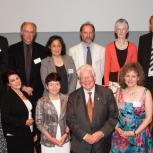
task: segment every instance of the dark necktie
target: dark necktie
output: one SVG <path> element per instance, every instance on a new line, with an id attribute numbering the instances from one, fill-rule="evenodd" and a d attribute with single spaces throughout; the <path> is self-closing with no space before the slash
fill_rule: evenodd
<path id="1" fill-rule="evenodd" d="M 89 94 L 89 96 L 87 104 L 86 104 L 88 115 L 90 122 L 92 122 L 93 112 L 93 107 L 94 107 L 91 96 L 92 92 L 87 93 Z"/>
<path id="2" fill-rule="evenodd" d="M 87 47 L 87 51 L 86 64 L 88 64 L 92 65 L 92 61 L 91 54 L 90 47 Z"/>
<path id="3" fill-rule="evenodd" d="M 26 45 L 25 59 L 25 65 L 26 79 L 28 85 L 30 83 L 30 79 L 31 65 L 32 51 L 32 50 L 30 45 Z"/>

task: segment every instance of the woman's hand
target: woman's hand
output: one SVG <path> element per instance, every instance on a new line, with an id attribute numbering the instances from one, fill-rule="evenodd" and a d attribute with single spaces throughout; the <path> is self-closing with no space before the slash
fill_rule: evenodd
<path id="1" fill-rule="evenodd" d="M 135 136 L 134 131 L 124 131 L 123 133 L 124 137 L 131 137 Z"/>
<path id="2" fill-rule="evenodd" d="M 62 146 L 60 144 L 60 141 L 53 137 L 51 137 L 49 141 L 53 144 L 58 146 Z"/>
<path id="3" fill-rule="evenodd" d="M 26 121 L 26 125 L 29 126 L 31 126 L 33 124 L 34 120 L 31 118 L 32 119 L 27 119 Z"/>
<path id="4" fill-rule="evenodd" d="M 63 143 L 64 145 L 66 138 L 67 140 L 68 134 L 67 133 L 63 134 L 63 135 L 60 140 L 60 146 L 63 146 Z"/>
<path id="5" fill-rule="evenodd" d="M 135 136 L 134 132 L 132 131 L 124 131 L 120 128 L 115 128 L 115 129 L 120 135 L 121 136 L 125 138 L 132 137 L 130 136 Z"/>

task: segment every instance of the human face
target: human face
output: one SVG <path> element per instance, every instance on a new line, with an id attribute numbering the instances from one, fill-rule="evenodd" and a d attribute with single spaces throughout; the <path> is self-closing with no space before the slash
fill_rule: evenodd
<path id="1" fill-rule="evenodd" d="M 60 82 L 58 81 L 50 81 L 47 86 L 47 87 L 49 94 L 50 95 L 57 96 L 59 93 L 60 89 L 61 85 L 60 87 Z"/>
<path id="2" fill-rule="evenodd" d="M 23 41 L 27 44 L 31 44 L 33 41 L 36 33 L 35 28 L 32 24 L 28 23 L 24 25 L 22 29 L 21 34 Z"/>
<path id="3" fill-rule="evenodd" d="M 57 39 L 55 40 L 51 43 L 49 48 L 50 48 L 51 51 L 53 56 L 57 56 L 61 55 L 62 47 L 61 42 Z"/>
<path id="4" fill-rule="evenodd" d="M 125 83 L 127 86 L 128 87 L 133 87 L 137 86 L 137 83 L 139 79 L 138 75 L 135 71 L 131 70 L 132 71 L 128 71 L 126 74 L 124 80 L 125 78 Z"/>
<path id="5" fill-rule="evenodd" d="M 94 29 L 93 30 L 92 26 L 89 25 L 85 25 L 80 33 L 80 35 L 82 39 L 83 42 L 88 43 L 88 44 L 92 42 L 95 34 Z"/>
<path id="6" fill-rule="evenodd" d="M 8 79 L 8 86 L 13 89 L 15 90 L 19 90 L 21 87 L 21 81 L 20 77 L 16 74 L 13 74 L 9 76 Z"/>
<path id="7" fill-rule="evenodd" d="M 116 25 L 116 29 L 115 32 L 117 36 L 118 39 L 126 39 L 126 34 L 127 36 L 128 30 L 127 25 L 124 23 L 119 23 Z"/>
<path id="8" fill-rule="evenodd" d="M 85 89 L 89 91 L 94 87 L 95 83 L 95 78 L 91 71 L 89 70 L 85 70 L 87 71 L 81 71 L 80 74 L 80 85 Z"/>
<path id="9" fill-rule="evenodd" d="M 153 16 L 151 19 L 150 27 L 150 31 L 153 32 Z"/>

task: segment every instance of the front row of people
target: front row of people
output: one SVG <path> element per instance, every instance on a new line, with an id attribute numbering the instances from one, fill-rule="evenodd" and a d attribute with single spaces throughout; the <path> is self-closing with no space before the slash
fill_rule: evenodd
<path id="1" fill-rule="evenodd" d="M 152 99 L 150 91 L 143 86 L 144 76 L 142 68 L 139 63 L 129 63 L 121 69 L 119 82 L 120 86 L 117 92 L 116 101 L 112 92 L 109 88 L 95 84 L 95 79 L 96 77 L 92 66 L 87 64 L 80 67 L 77 71 L 81 87 L 69 95 L 69 97 L 60 93 L 61 83 L 61 77 L 55 72 L 50 73 L 46 78 L 45 81 L 47 91 L 45 96 L 44 96 L 38 100 L 36 108 L 36 115 L 35 122 L 32 116 L 32 104 L 27 98 L 26 94 L 20 90 L 22 84 L 19 75 L 14 71 L 8 71 L 5 76 L 5 81 L 8 87 L 7 93 L 2 96 L 1 101 L 2 125 L 7 144 L 7 149 L 8 153 L 34 153 L 33 141 L 33 137 L 36 138 L 35 131 L 35 123 L 41 132 L 41 143 L 42 153 L 70 153 L 70 135 L 71 137 L 71 150 L 75 153 L 110 153 L 110 149 L 112 153 L 153 153 L 153 139 L 150 132 L 149 125 L 152 120 L 153 108 Z M 2 136 L 1 142 L 5 140 Z"/>

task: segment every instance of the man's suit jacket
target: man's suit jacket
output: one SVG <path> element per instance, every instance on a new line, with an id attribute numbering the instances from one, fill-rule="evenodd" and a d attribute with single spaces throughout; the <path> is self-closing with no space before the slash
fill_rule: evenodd
<path id="1" fill-rule="evenodd" d="M 147 34 L 140 36 L 139 40 L 138 55 L 138 61 L 141 65 L 142 66 L 144 71 L 146 75 L 146 77 L 148 76 L 148 72 L 150 63 L 151 52 L 152 42 L 152 33 L 147 33 Z"/>
<path id="2" fill-rule="evenodd" d="M 7 53 L 8 46 L 8 42 L 6 38 L 1 36 L 0 37 L 0 93 L 2 93 L 4 91 L 5 87 L 2 80 L 2 74 L 5 70 L 6 71 L 8 64 L 8 51 Z"/>
<path id="3" fill-rule="evenodd" d="M 33 42 L 32 47 L 32 56 L 31 67 L 30 80 L 30 84 L 27 84 L 26 81 L 25 63 L 24 53 L 23 42 L 21 41 L 9 47 L 8 53 L 9 55 L 9 68 L 10 68 L 17 71 L 19 74 L 23 83 L 23 85 L 27 85 L 33 88 L 34 89 L 33 94 L 34 95 L 29 97 L 32 102 L 33 102 L 34 106 L 35 106 L 36 101 L 42 96 L 43 92 L 43 86 L 41 81 L 40 72 L 41 60 L 47 56 L 47 49 L 43 46 L 35 42 Z"/>
<path id="4" fill-rule="evenodd" d="M 100 85 L 102 85 L 102 79 L 104 74 L 104 70 L 105 56 L 105 51 L 104 47 L 101 46 L 97 44 L 93 43 L 92 44 L 92 65 L 96 74 L 96 83 Z M 85 64 L 86 64 L 86 62 L 84 56 L 84 49 L 82 43 L 79 44 L 69 49 L 69 55 L 72 56 L 73 59 L 75 64 L 77 70 L 80 66 L 81 66 Z M 78 88 L 80 87 L 79 82 L 78 80 L 77 87 Z"/>
<path id="5" fill-rule="evenodd" d="M 110 136 L 111 138 L 111 133 L 112 133 L 117 122 L 118 111 L 115 99 L 111 90 L 107 88 L 97 85 L 95 86 L 94 105 L 93 119 L 92 123 L 90 123 L 87 112 L 86 105 L 85 97 L 83 88 L 79 88 L 79 89 L 75 91 L 69 96 L 67 110 L 67 124 L 69 127 L 72 133 L 72 150 L 76 153 L 90 153 L 93 146 L 95 153 L 109 153 L 111 141 Z M 103 132 L 105 136 L 98 142 L 92 145 L 89 144 L 84 141 L 83 138 L 87 133 L 91 134 L 99 130 Z"/>
<path id="6" fill-rule="evenodd" d="M 63 55 L 62 57 L 66 71 L 67 71 L 68 83 L 68 94 L 75 90 L 76 88 L 77 78 L 75 65 L 73 60 L 70 56 L 66 55 Z M 48 56 L 48 57 L 42 60 L 41 69 L 41 77 L 45 90 L 45 94 L 46 92 L 46 88 L 45 79 L 48 74 L 52 72 L 57 72 L 56 69 L 54 62 L 52 57 Z"/>

